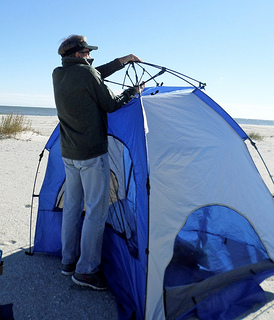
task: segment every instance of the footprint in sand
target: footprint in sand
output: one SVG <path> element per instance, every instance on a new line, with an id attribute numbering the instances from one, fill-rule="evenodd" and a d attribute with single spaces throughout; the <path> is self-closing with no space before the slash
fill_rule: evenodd
<path id="1" fill-rule="evenodd" d="M 11 245 L 16 243 L 16 241 L 14 240 L 9 240 L 5 241 L 0 241 L 0 245 L 5 246 Z"/>

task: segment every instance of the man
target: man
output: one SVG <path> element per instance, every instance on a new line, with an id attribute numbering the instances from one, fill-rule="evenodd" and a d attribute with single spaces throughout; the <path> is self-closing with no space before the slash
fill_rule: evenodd
<path id="1" fill-rule="evenodd" d="M 90 51 L 99 49 L 97 47 L 88 45 L 84 36 L 74 35 L 64 40 L 60 46 L 58 52 L 62 57 L 62 67 L 57 67 L 53 72 L 53 81 L 55 101 L 60 122 L 61 153 L 65 166 L 66 177 L 62 229 L 62 275 L 72 275 L 72 280 L 77 284 L 91 287 L 98 290 L 106 289 L 106 282 L 100 267 L 103 235 L 108 211 L 110 182 L 110 171 L 108 159 L 107 125 L 107 113 L 114 112 L 130 101 L 133 97 L 144 88 L 138 87 L 133 87 L 126 90 L 120 95 L 114 95 L 104 83 L 103 79 L 121 68 L 129 61 L 141 61 L 138 57 L 132 54 L 115 60 L 96 69 L 92 67 L 93 60 L 90 56 Z M 81 215 L 85 205 L 85 217 L 82 225 Z"/>

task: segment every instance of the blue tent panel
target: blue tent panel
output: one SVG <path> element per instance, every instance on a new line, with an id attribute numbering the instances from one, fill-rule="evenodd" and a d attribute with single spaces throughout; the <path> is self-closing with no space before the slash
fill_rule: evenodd
<path id="1" fill-rule="evenodd" d="M 34 252 L 43 252 L 50 253 L 56 255 L 61 255 L 61 247 L 62 249 L 61 240 L 61 234 L 62 216 L 62 212 L 57 212 L 44 210 L 46 211 L 40 211 L 40 212 L 37 218 L 35 240 L 34 248 Z"/>
<path id="2" fill-rule="evenodd" d="M 255 303 L 265 302 L 265 295 L 258 283 L 274 271 L 274 266 L 254 229 L 244 217 L 230 208 L 216 205 L 201 207 L 190 215 L 186 223 L 177 236 L 175 241 L 173 258 L 166 270 L 164 284 L 166 295 L 166 312 L 172 320 L 175 314 L 180 315 L 177 319 L 186 319 L 191 315 L 195 315 L 204 320 L 223 319 L 228 320 L 233 319 L 247 310 Z M 178 293 L 183 291 L 189 297 L 181 304 Z M 247 267 L 248 272 L 240 272 Z M 258 269 L 262 265 L 262 270 Z M 229 279 L 228 283 L 224 284 Z"/>
<path id="3" fill-rule="evenodd" d="M 146 283 L 146 276 L 147 256 L 146 252 L 147 244 L 148 198 L 147 189 L 147 183 L 148 171 L 147 166 L 146 143 L 142 105 L 137 97 L 124 107 L 114 113 L 108 115 L 109 125 L 109 129 L 108 133 L 124 145 L 123 161 L 125 170 L 126 192 L 126 196 L 127 206 L 123 206 L 126 210 L 134 208 L 134 215 L 131 214 L 132 224 L 135 218 L 136 224 L 136 229 L 132 228 L 134 232 L 133 238 L 134 250 L 132 250 L 132 243 L 128 240 L 127 235 L 123 237 L 111 226 L 107 224 L 104 241 L 103 250 L 103 264 L 105 273 L 111 289 L 114 293 L 117 299 L 118 312 L 120 319 L 129 319 L 132 317 L 138 319 L 144 319 Z M 130 175 L 131 169 L 133 178 L 129 180 Z M 110 214 L 112 210 L 113 204 L 110 208 Z M 124 199 L 121 203 L 125 203 Z M 109 154 L 111 157 L 111 150 Z M 116 209 L 119 207 L 115 205 Z"/>
<path id="4" fill-rule="evenodd" d="M 34 252 L 46 252 L 61 255 L 61 233 L 62 211 L 57 209 L 56 206 L 57 196 L 65 180 L 65 173 L 64 166 L 61 155 L 60 146 L 59 126 L 57 126 L 53 132 L 46 145 L 46 149 L 49 150 L 48 163 L 44 179 L 39 196 L 39 203 L 35 235 L 34 246 Z"/>
<path id="5" fill-rule="evenodd" d="M 266 299 L 265 294 L 258 284 L 274 273 L 274 263 L 268 260 L 264 260 L 259 263 L 247 265 L 212 277 L 196 283 L 185 286 L 170 287 L 166 287 L 165 292 L 165 303 L 167 311 L 167 319 L 173 319 L 180 320 L 187 319 L 192 316 L 195 316 L 202 320 L 214 320 L 216 319 L 231 320 L 242 314 L 252 307 L 256 303 L 265 303 Z"/>
<path id="6" fill-rule="evenodd" d="M 221 291 L 210 296 L 206 299 L 197 304 L 197 315 L 199 319 L 208 320 L 232 320 L 241 315 L 250 309 L 254 305 L 258 303 L 266 303 L 266 298 L 264 292 L 258 283 L 253 279 L 249 279 L 241 281 L 232 284 Z"/>
<path id="7" fill-rule="evenodd" d="M 59 137 L 60 135 L 60 124 L 58 124 L 52 133 L 45 147 L 46 150 L 50 151 L 51 148 Z"/>
<path id="8" fill-rule="evenodd" d="M 118 314 L 120 320 L 137 319 L 143 319 L 145 291 L 145 271 L 141 265 L 140 261 L 136 259 L 130 254 L 128 249 L 125 245 L 125 240 L 116 234 L 108 227 L 106 227 L 104 238 L 103 251 L 103 264 L 104 272 L 107 277 L 109 288 L 116 297 Z"/>

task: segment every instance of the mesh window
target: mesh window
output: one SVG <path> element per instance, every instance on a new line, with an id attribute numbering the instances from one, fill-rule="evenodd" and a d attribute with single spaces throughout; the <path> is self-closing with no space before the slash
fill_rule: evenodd
<path id="1" fill-rule="evenodd" d="M 111 170 L 110 189 L 110 204 L 107 224 L 118 234 L 126 240 L 130 252 L 134 257 L 138 257 L 136 226 L 136 189 L 133 166 L 128 149 L 119 141 L 113 137 L 109 136 L 109 161 Z"/>
<path id="2" fill-rule="evenodd" d="M 132 257 L 133 255 L 136 259 L 138 255 L 137 244 L 136 221 L 136 188 L 134 175 L 133 164 L 128 149 L 119 141 L 110 135 L 108 138 L 109 142 L 109 161 L 111 174 L 110 175 L 110 187 L 109 208 L 109 212 L 107 220 L 107 226 L 112 228 L 114 232 L 123 238 L 126 242 Z M 62 210 L 63 206 L 64 190 L 64 183 L 59 192 L 56 199 L 55 210 Z"/>

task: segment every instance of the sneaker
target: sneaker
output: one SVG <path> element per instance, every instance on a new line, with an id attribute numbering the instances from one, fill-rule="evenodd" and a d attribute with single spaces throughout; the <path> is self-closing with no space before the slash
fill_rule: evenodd
<path id="1" fill-rule="evenodd" d="M 74 274 L 76 267 L 76 263 L 71 263 L 73 264 L 63 264 L 62 266 L 62 270 L 61 272 L 63 275 L 70 276 Z"/>
<path id="2" fill-rule="evenodd" d="M 82 274 L 75 272 L 73 276 L 72 275 L 72 279 L 74 283 L 82 286 L 86 286 L 90 287 L 95 290 L 106 290 L 107 288 L 106 280 L 104 275 L 102 272 L 98 271 L 98 272 L 90 274 Z"/>

